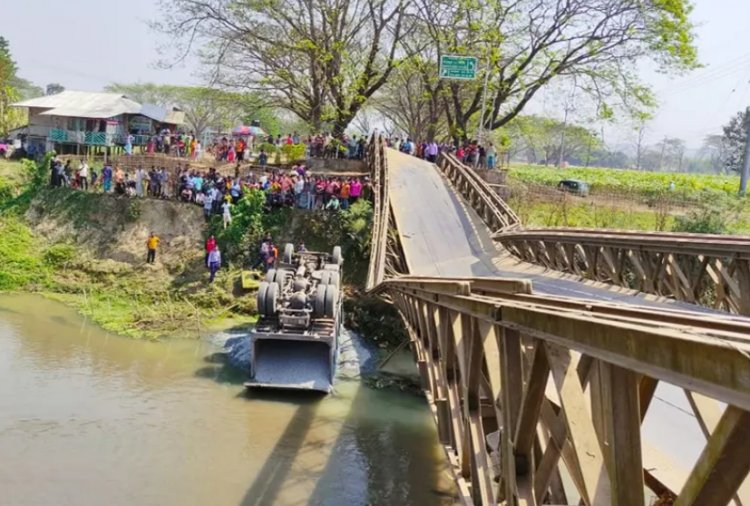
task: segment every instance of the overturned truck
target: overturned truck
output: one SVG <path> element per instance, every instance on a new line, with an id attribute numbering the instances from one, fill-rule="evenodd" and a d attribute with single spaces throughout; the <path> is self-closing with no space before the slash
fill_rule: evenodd
<path id="1" fill-rule="evenodd" d="M 249 379 L 244 385 L 249 388 L 269 388 L 315 390 L 328 393 L 332 390 L 339 347 L 339 333 L 342 315 L 342 299 L 341 280 L 343 259 L 340 246 L 334 247 L 332 253 L 314 252 L 295 252 L 294 244 L 286 244 L 276 269 L 269 270 L 258 288 L 257 301 L 259 319 L 250 336 L 252 348 Z"/>

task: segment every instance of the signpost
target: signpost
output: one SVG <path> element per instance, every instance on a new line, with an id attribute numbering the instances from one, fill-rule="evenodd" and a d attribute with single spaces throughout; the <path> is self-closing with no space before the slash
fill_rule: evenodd
<path id="1" fill-rule="evenodd" d="M 445 79 L 472 80 L 476 79 L 478 60 L 476 57 L 467 56 L 445 55 L 441 55 L 440 60 L 439 73 L 439 77 Z"/>

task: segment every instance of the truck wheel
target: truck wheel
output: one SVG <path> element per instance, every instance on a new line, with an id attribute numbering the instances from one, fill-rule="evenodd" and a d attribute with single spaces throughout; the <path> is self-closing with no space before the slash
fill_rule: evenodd
<path id="1" fill-rule="evenodd" d="M 333 249 L 332 258 L 333 262 L 332 263 L 340 265 L 344 262 L 343 261 L 342 250 L 340 246 L 335 246 Z"/>
<path id="2" fill-rule="evenodd" d="M 277 305 L 278 293 L 278 285 L 275 283 L 270 283 L 266 289 L 265 306 L 265 311 L 268 316 L 273 316 L 277 313 L 278 309 Z"/>
<path id="3" fill-rule="evenodd" d="M 322 270 L 319 284 L 322 285 L 329 285 L 330 273 L 329 271 L 323 271 Z"/>
<path id="4" fill-rule="evenodd" d="M 280 291 L 284 287 L 286 280 L 292 273 L 291 271 L 284 269 L 277 269 L 275 272 L 274 282 L 279 285 Z"/>
<path id="5" fill-rule="evenodd" d="M 266 316 L 266 304 L 265 302 L 266 298 L 267 290 L 270 285 L 268 281 L 262 281 L 259 285 L 257 294 L 256 295 L 256 300 L 257 310 L 260 316 Z"/>
<path id="6" fill-rule="evenodd" d="M 266 274 L 265 277 L 265 281 L 270 282 L 268 283 L 273 283 L 275 279 L 274 279 L 276 275 L 276 269 L 269 269 Z"/>
<path id="7" fill-rule="evenodd" d="M 325 317 L 335 318 L 336 314 L 337 307 L 338 301 L 338 287 L 332 284 L 326 287 L 325 298 Z"/>
<path id="8" fill-rule="evenodd" d="M 284 247 L 284 250 L 282 260 L 285 263 L 291 264 L 292 262 L 293 255 L 294 251 L 294 245 L 291 243 L 286 243 Z"/>
<path id="9" fill-rule="evenodd" d="M 325 314 L 325 300 L 327 285 L 322 284 L 318 284 L 314 293 L 312 302 L 314 315 L 317 317 L 323 317 Z"/>

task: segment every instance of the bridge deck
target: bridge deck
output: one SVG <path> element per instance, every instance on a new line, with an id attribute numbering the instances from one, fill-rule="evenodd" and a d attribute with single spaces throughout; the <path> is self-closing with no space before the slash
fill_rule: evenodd
<path id="1" fill-rule="evenodd" d="M 493 241 L 489 231 L 475 211 L 456 194 L 447 180 L 435 166 L 423 160 L 388 149 L 390 198 L 403 249 L 411 274 L 425 276 L 464 277 L 500 277 L 528 279 L 532 281 L 534 292 L 542 294 L 648 306 L 667 304 L 696 311 L 710 311 L 709 309 L 668 300 L 651 295 L 633 292 L 624 288 L 593 282 L 583 282 L 564 274 L 519 261 L 506 252 Z"/>
<path id="2" fill-rule="evenodd" d="M 389 190 L 393 213 L 399 232 L 402 248 L 411 274 L 423 276 L 466 277 L 488 277 L 493 276 L 530 279 L 535 293 L 616 303 L 635 304 L 645 306 L 664 306 L 701 311 L 712 311 L 692 304 L 681 303 L 594 282 L 583 282 L 566 275 L 544 270 L 540 267 L 520 262 L 498 247 L 478 215 L 453 190 L 449 182 L 435 166 L 427 162 L 391 149 L 388 153 Z M 686 477 L 686 470 L 693 467 L 705 440 L 683 392 L 674 386 L 660 383 L 656 390 L 655 400 L 643 424 L 644 461 L 663 482 L 679 490 Z"/>

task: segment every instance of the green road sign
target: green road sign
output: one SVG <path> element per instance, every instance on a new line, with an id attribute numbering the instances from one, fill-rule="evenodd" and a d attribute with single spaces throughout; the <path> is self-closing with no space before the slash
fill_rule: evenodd
<path id="1" fill-rule="evenodd" d="M 476 78 L 477 66 L 478 61 L 476 57 L 472 57 L 449 55 L 441 55 L 440 62 L 439 77 L 447 79 L 455 79 L 472 80 Z"/>

